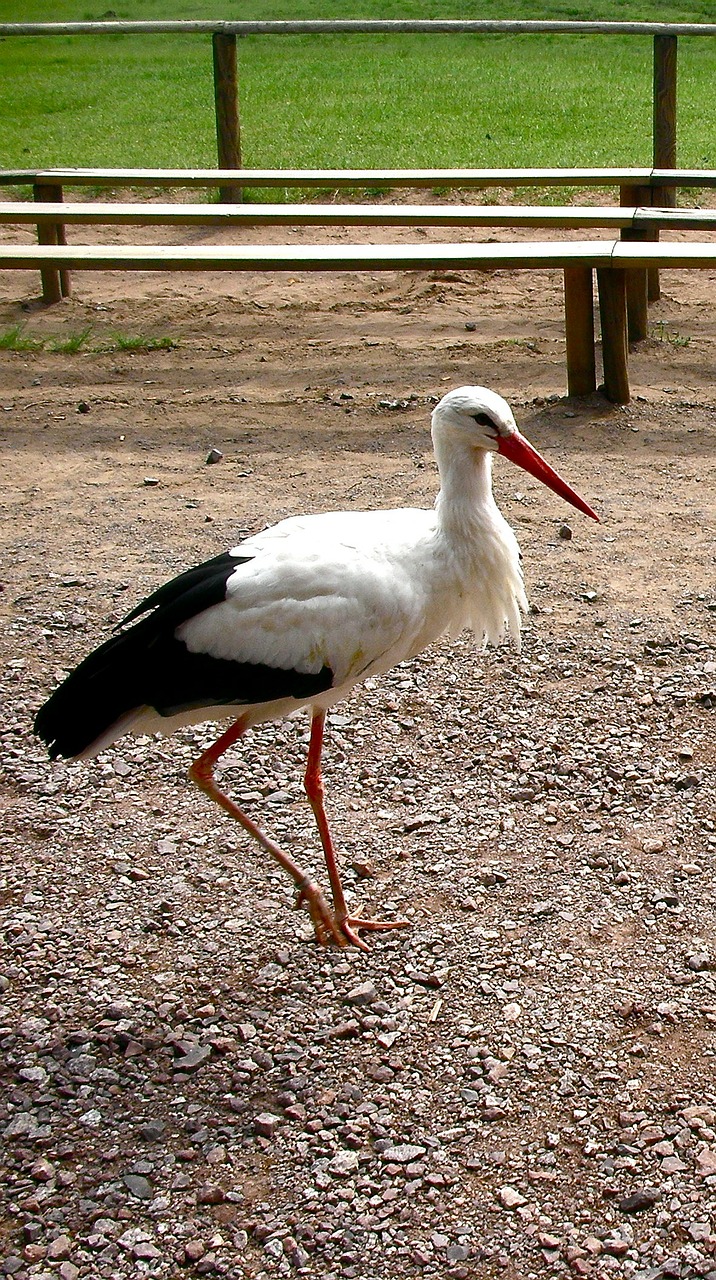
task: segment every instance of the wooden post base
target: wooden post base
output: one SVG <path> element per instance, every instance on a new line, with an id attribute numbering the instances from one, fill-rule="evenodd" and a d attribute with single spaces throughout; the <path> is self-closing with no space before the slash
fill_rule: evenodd
<path id="1" fill-rule="evenodd" d="M 594 336 L 593 291 L 592 269 L 588 267 L 571 266 L 564 268 L 565 323 L 568 391 L 569 396 L 587 396 L 596 390 L 596 378 Z"/>
<path id="2" fill-rule="evenodd" d="M 602 350 L 604 374 L 604 389 L 607 399 L 618 404 L 627 404 L 630 399 L 628 372 L 628 354 L 626 308 L 626 270 L 619 268 L 597 268 L 597 274 L 602 340 Z"/>

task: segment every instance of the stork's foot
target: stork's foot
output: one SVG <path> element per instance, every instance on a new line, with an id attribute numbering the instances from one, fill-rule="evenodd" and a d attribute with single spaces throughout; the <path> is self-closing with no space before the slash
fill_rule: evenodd
<path id="1" fill-rule="evenodd" d="M 296 910 L 305 903 L 308 907 L 309 912 L 314 928 L 316 940 L 322 946 L 334 945 L 344 947 L 351 944 L 348 937 L 339 924 L 334 913 L 320 889 L 310 880 L 306 879 L 299 887 L 295 904 Z"/>
<path id="2" fill-rule="evenodd" d="M 374 932 L 385 932 L 390 930 L 410 927 L 410 922 L 406 920 L 388 921 L 367 920 L 347 915 L 337 917 L 337 923 L 341 931 L 347 939 L 350 945 L 356 946 L 365 951 L 371 950 L 366 942 L 359 937 L 359 930 Z"/>
<path id="3" fill-rule="evenodd" d="M 409 927 L 410 922 L 405 920 L 393 921 L 373 921 L 334 912 L 330 907 L 321 890 L 311 880 L 306 880 L 299 888 L 295 905 L 297 909 L 304 903 L 308 906 L 318 945 L 354 946 L 364 951 L 370 951 L 369 945 L 359 936 L 359 930 L 382 932 L 397 928 Z"/>

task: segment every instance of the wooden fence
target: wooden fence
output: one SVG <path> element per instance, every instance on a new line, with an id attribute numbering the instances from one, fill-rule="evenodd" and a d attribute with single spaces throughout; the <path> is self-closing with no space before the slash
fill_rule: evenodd
<path id="1" fill-rule="evenodd" d="M 0 37 L 100 34 L 168 34 L 211 35 L 212 43 L 218 163 L 220 169 L 239 170 L 242 166 L 238 85 L 237 40 L 254 35 L 407 34 L 427 34 L 522 35 L 526 34 L 623 35 L 652 37 L 653 45 L 653 165 L 658 168 L 670 169 L 676 166 L 677 128 L 676 94 L 678 37 L 716 35 L 716 24 L 575 21 L 385 20 L 242 21 L 232 22 L 188 21 L 130 21 L 110 20 L 62 23 L 0 23 Z M 221 188 L 221 198 L 226 201 L 241 199 L 240 184 L 229 184 Z M 673 205 L 674 191 L 666 186 L 656 204 Z"/>

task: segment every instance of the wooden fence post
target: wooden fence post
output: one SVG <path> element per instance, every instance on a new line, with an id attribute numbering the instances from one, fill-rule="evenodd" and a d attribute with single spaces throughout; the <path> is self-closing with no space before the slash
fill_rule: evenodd
<path id="1" fill-rule="evenodd" d="M 564 268 L 564 293 L 568 396 L 584 396 L 593 393 L 596 388 L 592 269 L 588 267 L 570 266 Z"/>
<path id="2" fill-rule="evenodd" d="M 58 302 L 64 297 L 68 297 L 71 292 L 70 272 L 63 269 L 45 268 L 41 270 L 42 291 L 43 301 L 49 304 Z M 66 245 L 65 226 L 59 222 L 48 224 L 37 224 L 37 243 L 48 245 Z M 33 196 L 35 201 L 49 203 L 61 203 L 63 199 L 63 190 L 61 184 L 37 183 L 33 187 Z"/>
<path id="3" fill-rule="evenodd" d="M 237 39 L 235 35 L 215 32 L 212 37 L 214 85 L 218 158 L 219 169 L 241 169 L 241 154 L 238 100 Z M 220 201 L 230 203 L 239 203 L 243 197 L 240 185 L 232 183 L 220 188 Z"/>
<path id="4" fill-rule="evenodd" d="M 653 45 L 653 168 L 676 168 L 677 73 L 677 60 L 678 44 L 676 35 L 655 35 Z M 652 205 L 674 208 L 676 202 L 676 189 L 666 186 L 652 189 Z M 659 274 L 657 269 L 653 268 L 649 271 L 649 301 L 658 300 L 660 295 Z"/>
<path id="5" fill-rule="evenodd" d="M 626 272 L 627 304 L 627 320 L 628 342 L 636 342 L 648 338 L 648 287 L 647 270 L 642 268 L 630 268 Z M 651 192 L 649 188 L 634 186 L 622 186 L 620 190 L 620 202 L 622 206 L 634 208 L 651 204 Z M 622 229 L 620 236 L 621 240 L 642 241 L 655 238 L 651 230 L 631 226 Z"/>
<path id="6" fill-rule="evenodd" d="M 601 329 L 605 395 L 612 403 L 623 404 L 630 402 L 630 393 L 628 375 L 628 353 L 626 315 L 626 269 L 609 267 L 597 269 Z"/>

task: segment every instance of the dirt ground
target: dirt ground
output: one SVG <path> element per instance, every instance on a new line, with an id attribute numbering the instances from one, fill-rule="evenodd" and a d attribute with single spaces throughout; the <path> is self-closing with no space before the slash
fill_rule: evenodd
<path id="1" fill-rule="evenodd" d="M 3 691 L 0 862 L 0 992 L 1 1272 L 23 1279 L 186 1275 L 368 1277 L 716 1276 L 715 707 L 716 273 L 665 272 L 649 339 L 630 354 L 631 404 L 567 400 L 560 274 L 79 275 L 70 300 L 42 309 L 35 276 L 9 273 L 0 282 L 0 334 L 21 323 L 46 349 L 0 352 Z M 168 576 L 292 512 L 432 504 L 436 483 L 428 430 L 434 398 L 465 382 L 491 386 L 511 401 L 520 428 L 600 513 L 596 526 L 502 460 L 494 467 L 498 502 L 520 537 L 532 609 L 522 654 L 445 642 L 350 698 L 332 713 L 325 762 L 328 800 L 352 898 L 372 913 L 409 917 L 411 929 L 376 940 L 369 955 L 318 950 L 282 876 L 185 779 L 208 726 L 166 740 L 126 739 L 91 764 L 49 764 L 31 732 L 32 715 L 55 684 L 141 598 Z M 258 729 L 225 766 L 224 782 L 279 840 L 321 870 L 301 783 L 307 726 L 299 721 Z M 85 347 L 74 355 L 48 349 L 91 326 Z M 149 351 L 148 338 L 177 344 Z"/>

